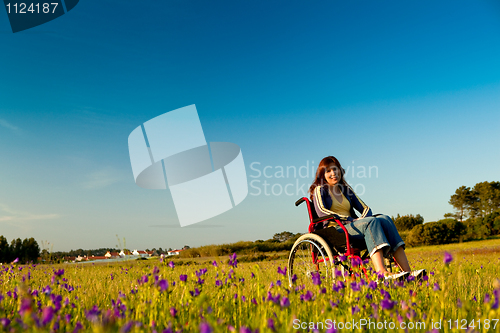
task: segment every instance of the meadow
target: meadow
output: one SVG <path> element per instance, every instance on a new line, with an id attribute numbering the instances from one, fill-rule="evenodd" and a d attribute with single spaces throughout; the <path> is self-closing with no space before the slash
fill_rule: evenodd
<path id="1" fill-rule="evenodd" d="M 337 279 L 299 277 L 290 288 L 286 274 L 286 260 L 240 263 L 236 255 L 187 262 L 181 259 L 163 261 L 158 258 L 117 263 L 32 265 L 2 264 L 0 274 L 0 330 L 7 332 L 265 332 L 368 332 L 390 331 L 420 332 L 473 332 L 498 332 L 500 328 L 499 300 L 500 296 L 500 239 L 407 249 L 408 257 L 415 268 L 427 268 L 429 275 L 421 281 L 381 282 L 370 270 L 368 280 L 362 273 L 344 279 L 337 273 Z"/>

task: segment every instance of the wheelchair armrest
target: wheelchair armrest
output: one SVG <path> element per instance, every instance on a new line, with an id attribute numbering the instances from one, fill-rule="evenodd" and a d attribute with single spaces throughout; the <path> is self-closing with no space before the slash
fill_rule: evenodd
<path id="1" fill-rule="evenodd" d="M 298 206 L 303 203 L 306 199 L 307 198 L 303 197 L 301 198 L 295 202 L 295 206 Z"/>
<path id="2" fill-rule="evenodd" d="M 329 215 L 328 215 L 321 217 L 319 217 L 313 220 L 313 224 L 321 222 L 328 220 L 334 220 L 337 216 L 333 214 Z"/>

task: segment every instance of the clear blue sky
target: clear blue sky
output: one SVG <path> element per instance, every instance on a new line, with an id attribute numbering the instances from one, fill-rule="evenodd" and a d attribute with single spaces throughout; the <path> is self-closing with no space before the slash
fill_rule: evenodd
<path id="1" fill-rule="evenodd" d="M 496 1 L 263 1 L 148 0 L 143 1 L 98 0 L 80 2 L 72 11 L 49 23 L 13 35 L 4 8 L 0 9 L 0 37 L 2 44 L 0 75 L 0 231 L 7 239 L 33 237 L 40 243 L 49 241 L 53 251 L 116 246 L 116 234 L 126 239 L 127 248 L 179 247 L 271 238 L 274 233 L 283 231 L 304 232 L 308 229 L 305 208 L 292 205 L 312 181 L 312 173 L 279 178 L 279 166 L 297 170 L 303 165 L 313 169 L 324 156 L 335 155 L 350 172 L 348 180 L 356 186 L 362 199 L 378 214 L 420 214 L 428 221 L 436 221 L 453 208 L 447 202 L 458 186 L 499 180 L 500 70 L 500 3 Z M 180 228 L 169 191 L 140 189 L 134 182 L 128 154 L 127 137 L 134 128 L 159 114 L 196 103 L 207 141 L 234 142 L 241 147 L 250 183 L 248 199 L 228 212 L 191 227 Z M 264 181 L 273 186 L 276 194 L 288 184 L 288 195 L 264 195 Z M 269 178 L 255 176 L 267 165 Z"/>

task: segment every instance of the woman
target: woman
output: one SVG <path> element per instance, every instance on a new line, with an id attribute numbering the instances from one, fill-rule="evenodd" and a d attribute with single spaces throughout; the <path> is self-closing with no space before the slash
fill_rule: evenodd
<path id="1" fill-rule="evenodd" d="M 344 224 L 352 240 L 365 242 L 375 270 L 389 279 L 397 279 L 412 275 L 418 278 L 425 274 L 425 270 L 411 271 L 404 249 L 405 243 L 401 238 L 391 218 L 385 215 L 372 216 L 371 210 L 354 192 L 344 179 L 344 170 L 337 159 L 331 155 L 321 161 L 317 170 L 315 180 L 309 190 L 316 211 L 319 217 L 333 215 Z M 393 256 L 396 262 L 403 272 L 398 274 L 389 273 L 384 264 L 384 257 L 390 254 Z M 327 221 L 325 225 L 318 225 L 317 228 L 336 226 L 340 232 L 342 231 L 335 221 Z M 357 218 L 354 209 L 361 213 L 361 217 Z"/>

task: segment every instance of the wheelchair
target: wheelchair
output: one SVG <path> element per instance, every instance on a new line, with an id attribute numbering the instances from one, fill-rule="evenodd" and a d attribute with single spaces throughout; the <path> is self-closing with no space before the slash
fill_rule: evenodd
<path id="1" fill-rule="evenodd" d="M 366 270 L 363 264 L 364 260 L 368 258 L 369 254 L 364 241 L 359 241 L 351 240 L 345 227 L 341 221 L 335 219 L 335 215 L 330 215 L 322 217 L 317 216 L 313 203 L 307 197 L 303 197 L 295 202 L 296 207 L 306 202 L 310 222 L 308 230 L 309 232 L 299 237 L 294 244 L 290 252 L 288 263 L 288 273 L 289 285 L 291 288 L 295 279 L 311 279 L 314 274 L 319 273 L 320 277 L 335 280 L 338 276 L 344 279 L 350 275 L 354 275 L 355 271 L 354 267 L 359 267 L 368 280 L 368 276 Z M 341 227 L 342 233 L 333 227 L 319 229 L 315 226 L 328 221 L 334 221 Z M 389 271 L 392 271 L 392 265 L 394 261 L 385 259 Z"/>

